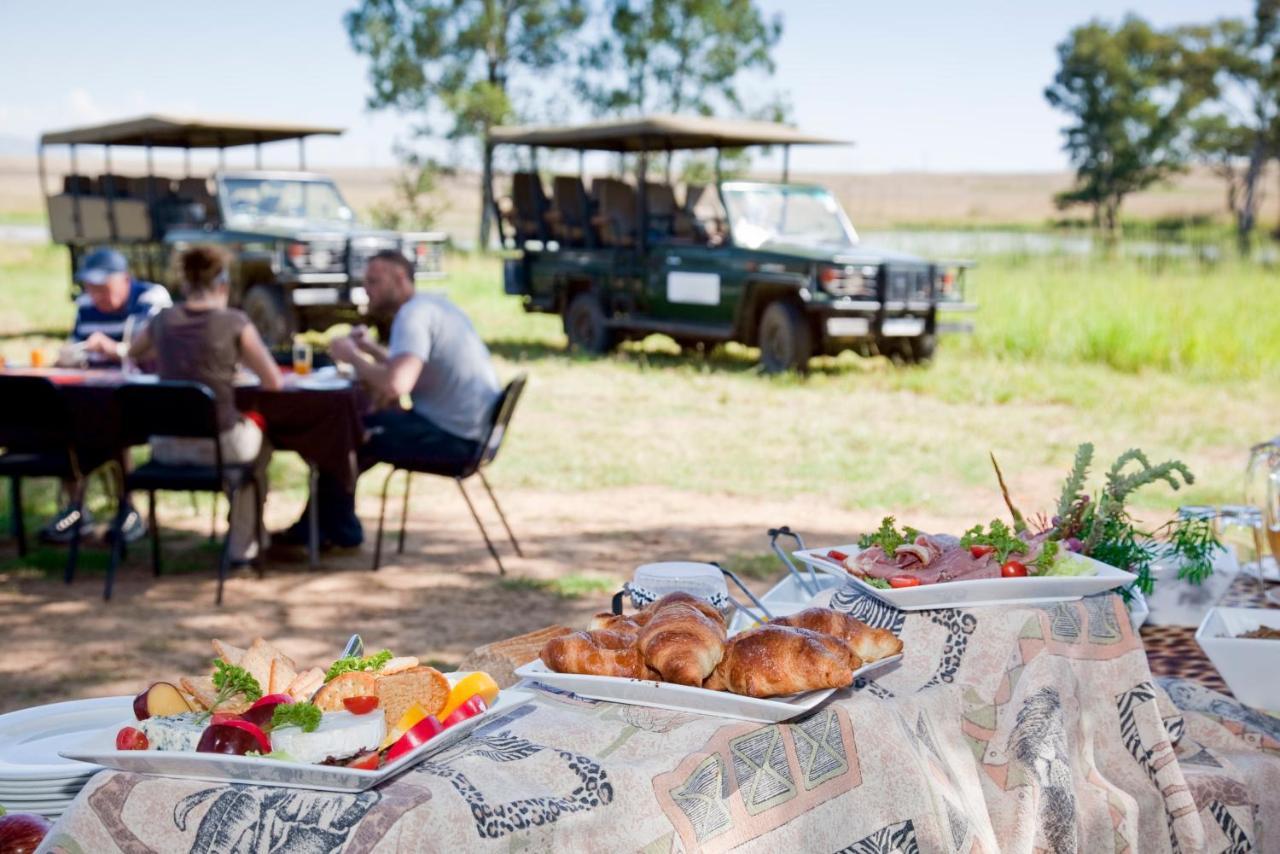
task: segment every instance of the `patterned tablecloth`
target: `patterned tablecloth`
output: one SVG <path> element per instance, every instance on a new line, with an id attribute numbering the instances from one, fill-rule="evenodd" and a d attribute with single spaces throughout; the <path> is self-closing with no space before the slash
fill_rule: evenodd
<path id="1" fill-rule="evenodd" d="M 1280 851 L 1280 720 L 1249 710 L 1192 682 L 1154 679 L 1118 596 L 1104 595 L 1069 603 L 902 614 L 863 598 L 837 592 L 832 604 L 899 633 L 907 646 L 902 664 L 835 697 L 806 719 L 783 725 L 759 725 L 548 693 L 382 787 L 356 796 L 102 773 L 93 778 L 46 840 L 46 850 L 73 852 L 143 851 L 258 852 L 571 850 L 576 851 L 1007 851 Z"/>

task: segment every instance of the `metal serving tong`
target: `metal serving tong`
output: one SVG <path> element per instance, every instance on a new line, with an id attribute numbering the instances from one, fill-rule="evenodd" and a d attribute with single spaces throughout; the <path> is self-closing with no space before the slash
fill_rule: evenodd
<path id="1" fill-rule="evenodd" d="M 353 634 L 348 640 L 338 658 L 357 657 L 363 656 L 364 650 L 364 645 L 360 634 Z M 314 702 L 316 696 L 324 686 L 323 684 L 310 696 L 309 701 Z"/>
<path id="2" fill-rule="evenodd" d="M 728 601 L 755 622 L 763 623 L 772 619 L 773 615 L 763 603 L 739 578 L 736 574 L 713 561 L 712 565 L 716 566 L 726 578 L 734 583 L 751 601 L 759 610 L 763 616 L 758 615 L 742 603 L 731 594 L 727 594 Z"/>
<path id="3" fill-rule="evenodd" d="M 820 583 L 812 566 L 807 566 L 809 580 L 798 570 L 788 553 L 782 548 L 778 542 L 779 537 L 790 537 L 795 541 L 799 550 L 804 550 L 806 547 L 801 536 L 785 525 L 779 528 L 770 528 L 768 532 L 771 548 L 787 568 L 789 573 L 795 578 L 797 583 L 804 592 L 809 595 L 816 595 L 820 588 Z"/>

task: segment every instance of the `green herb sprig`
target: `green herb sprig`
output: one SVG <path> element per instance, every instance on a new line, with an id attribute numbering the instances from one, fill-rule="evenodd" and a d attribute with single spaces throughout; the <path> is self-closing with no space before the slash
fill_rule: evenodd
<path id="1" fill-rule="evenodd" d="M 374 654 L 366 657 L 349 656 L 338 659 L 333 663 L 327 672 L 325 678 L 326 683 L 332 680 L 343 673 L 359 671 L 366 671 L 373 672 L 378 670 L 394 657 L 390 650 L 384 649 Z"/>
<path id="2" fill-rule="evenodd" d="M 862 536 L 857 543 L 862 550 L 877 546 L 881 547 L 884 552 L 891 555 L 898 546 L 914 542 L 920 531 L 905 525 L 901 534 L 896 528 L 895 517 L 889 516 L 883 519 L 879 528 L 875 532 Z"/>
<path id="3" fill-rule="evenodd" d="M 237 696 L 241 696 L 250 701 L 255 701 L 264 695 L 259 683 L 246 669 L 219 659 L 213 660 L 214 671 L 212 681 L 217 691 L 213 704 L 204 716 L 208 716 L 223 704 Z"/>
<path id="4" fill-rule="evenodd" d="M 316 730 L 321 720 L 322 712 L 318 707 L 309 702 L 296 702 L 292 703 L 281 703 L 274 708 L 270 726 L 272 730 L 280 727 L 297 726 L 304 732 L 310 733 Z"/>
<path id="5" fill-rule="evenodd" d="M 985 531 L 981 524 L 976 525 L 961 536 L 960 545 L 964 547 L 979 546 L 992 546 L 998 564 L 1004 564 L 1013 553 L 1026 554 L 1029 545 L 1000 519 L 994 519 Z"/>
<path id="6" fill-rule="evenodd" d="M 1046 540 L 1042 545 L 1040 553 L 1032 563 L 1035 569 L 1034 575 L 1042 575 L 1050 571 L 1053 567 L 1057 560 L 1060 549 L 1058 542 L 1051 540 Z"/>

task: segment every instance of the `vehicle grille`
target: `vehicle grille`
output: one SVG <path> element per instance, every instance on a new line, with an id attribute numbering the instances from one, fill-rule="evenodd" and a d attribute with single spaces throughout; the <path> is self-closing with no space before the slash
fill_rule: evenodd
<path id="1" fill-rule="evenodd" d="M 382 238 L 354 238 L 350 243 L 348 258 L 348 274 L 353 281 L 363 281 L 370 259 L 377 253 L 386 249 L 399 250 L 398 241 Z"/>
<path id="2" fill-rule="evenodd" d="M 933 275 L 929 266 L 893 266 L 887 268 L 886 300 L 891 302 L 926 301 L 931 300 L 933 289 Z"/>

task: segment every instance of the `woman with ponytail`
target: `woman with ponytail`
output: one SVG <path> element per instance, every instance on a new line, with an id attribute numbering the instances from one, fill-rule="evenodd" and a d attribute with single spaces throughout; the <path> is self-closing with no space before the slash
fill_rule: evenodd
<path id="1" fill-rule="evenodd" d="M 198 246 L 184 251 L 179 259 L 186 301 L 158 313 L 134 342 L 129 354 L 135 359 L 146 355 L 155 359 L 161 379 L 201 382 L 214 392 L 223 461 L 236 464 L 255 463 L 264 494 L 249 496 L 250 486 L 240 491 L 230 510 L 230 555 L 234 563 L 244 564 L 256 559 L 260 546 L 256 538 L 256 514 L 266 498 L 266 464 L 271 453 L 259 424 L 236 409 L 234 387 L 237 366 L 242 364 L 258 376 L 263 390 L 281 389 L 281 374 L 255 327 L 243 312 L 227 307 L 229 291 L 228 254 L 215 246 Z M 214 465 L 214 449 L 207 440 L 154 436 L 150 442 L 155 460 L 173 465 Z"/>

